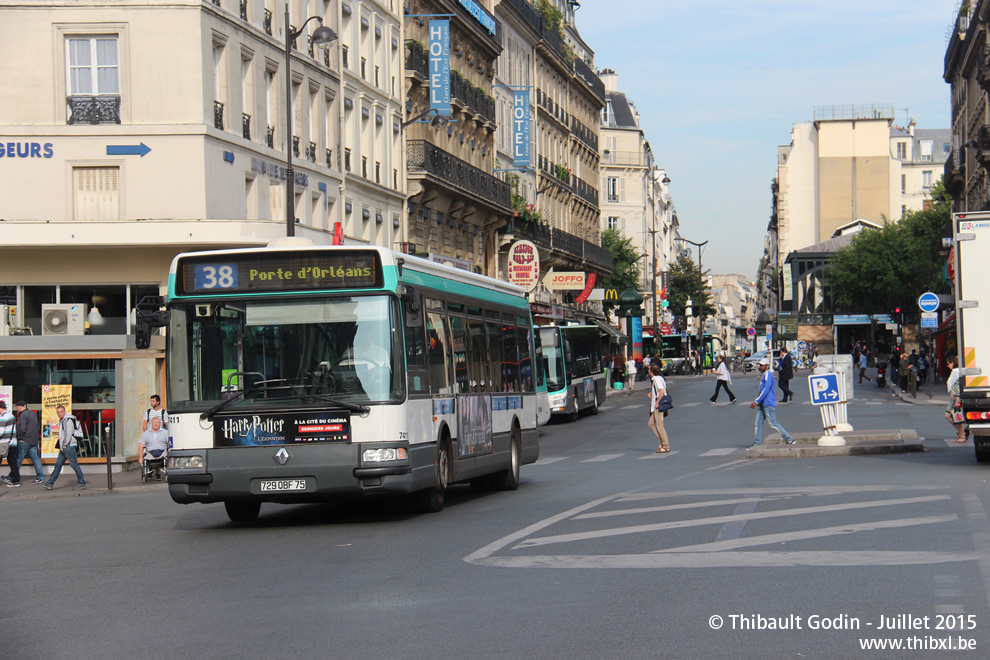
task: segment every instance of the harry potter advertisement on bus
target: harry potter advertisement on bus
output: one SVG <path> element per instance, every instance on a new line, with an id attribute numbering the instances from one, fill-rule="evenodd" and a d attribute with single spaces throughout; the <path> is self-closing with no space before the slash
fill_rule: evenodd
<path id="1" fill-rule="evenodd" d="M 253 414 L 217 417 L 214 424 L 215 445 L 219 447 L 254 446 L 263 446 L 310 443 L 349 442 L 351 433 L 349 413 L 335 413 L 289 414 Z"/>

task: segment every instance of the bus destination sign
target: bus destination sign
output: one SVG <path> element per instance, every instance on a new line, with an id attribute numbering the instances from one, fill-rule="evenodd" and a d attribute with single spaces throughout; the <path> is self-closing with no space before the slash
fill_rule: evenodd
<path id="1" fill-rule="evenodd" d="M 378 255 L 375 251 L 339 250 L 258 252 L 224 255 L 192 255 L 182 260 L 179 266 L 177 288 L 180 295 L 190 295 L 216 293 L 254 293 L 322 290 L 345 290 L 379 288 L 383 285 L 382 266 Z"/>

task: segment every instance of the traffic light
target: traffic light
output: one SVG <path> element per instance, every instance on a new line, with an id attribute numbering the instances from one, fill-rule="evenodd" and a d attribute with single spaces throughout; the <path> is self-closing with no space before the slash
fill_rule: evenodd
<path id="1" fill-rule="evenodd" d="M 167 326 L 170 320 L 170 312 L 166 310 L 160 310 L 166 304 L 163 296 L 145 296 L 137 305 L 137 310 L 135 328 L 135 346 L 139 349 L 145 349 L 150 347 L 152 333 L 154 329 Z"/>

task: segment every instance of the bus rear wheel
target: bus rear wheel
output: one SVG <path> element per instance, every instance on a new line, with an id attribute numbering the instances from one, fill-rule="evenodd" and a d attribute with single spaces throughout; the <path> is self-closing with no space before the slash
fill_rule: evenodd
<path id="1" fill-rule="evenodd" d="M 496 474 L 494 482 L 498 489 L 512 491 L 518 488 L 520 481 L 521 449 L 521 433 L 518 426 L 514 426 L 510 448 L 510 467 Z"/>
<path id="2" fill-rule="evenodd" d="M 444 506 L 445 492 L 449 483 L 451 464 L 449 438 L 445 437 L 438 443 L 436 464 L 437 468 L 437 482 L 435 486 L 422 490 L 415 494 L 416 508 L 423 513 L 435 513 L 441 511 Z"/>
<path id="3" fill-rule="evenodd" d="M 225 501 L 224 504 L 226 512 L 230 520 L 234 522 L 252 522 L 256 520 L 259 514 L 261 503 L 255 502 Z"/>
<path id="4" fill-rule="evenodd" d="M 588 411 L 590 415 L 597 415 L 599 411 L 599 395 L 597 385 L 595 388 L 594 400 L 592 408 Z"/>

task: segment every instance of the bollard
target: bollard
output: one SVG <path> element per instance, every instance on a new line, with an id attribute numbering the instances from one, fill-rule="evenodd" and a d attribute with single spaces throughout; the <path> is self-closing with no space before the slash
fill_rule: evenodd
<path id="1" fill-rule="evenodd" d="M 909 392 L 913 398 L 917 398 L 917 383 L 918 377 L 916 369 L 909 369 L 908 378 L 908 384 Z"/>

